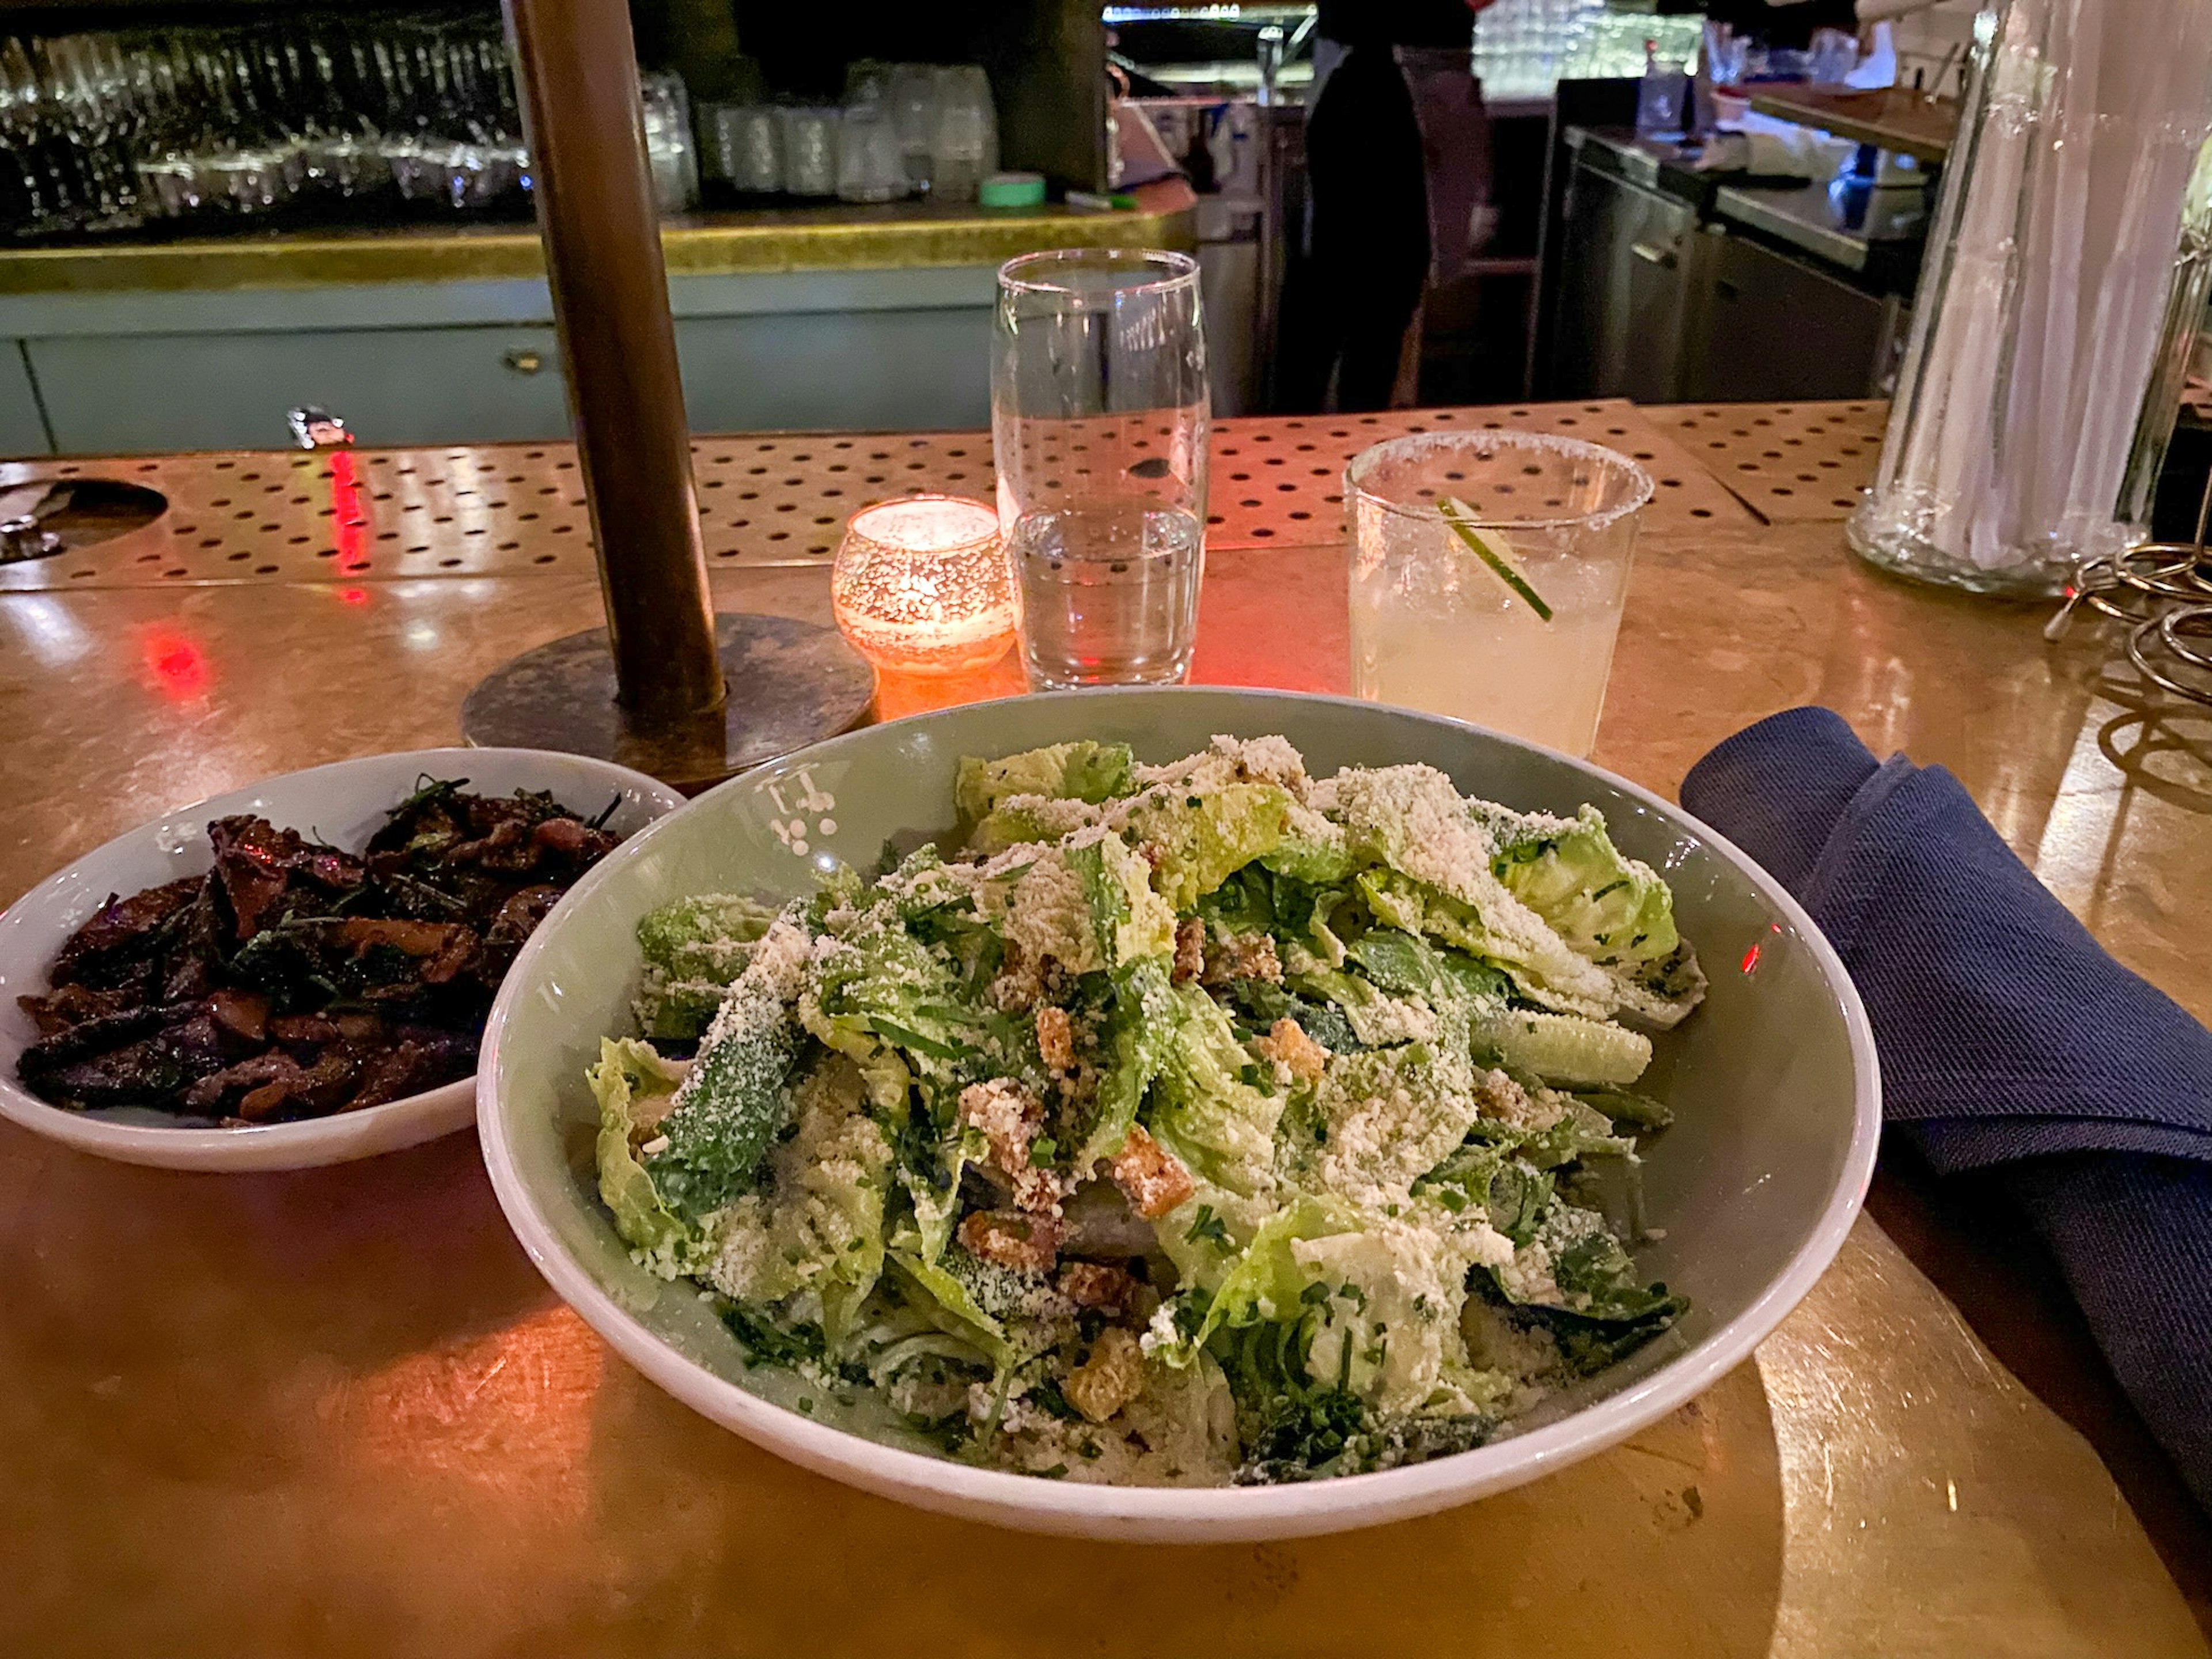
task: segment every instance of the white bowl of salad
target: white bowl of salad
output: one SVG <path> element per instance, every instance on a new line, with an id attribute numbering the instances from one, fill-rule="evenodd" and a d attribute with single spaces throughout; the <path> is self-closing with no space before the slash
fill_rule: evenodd
<path id="1" fill-rule="evenodd" d="M 1418 1515 L 1516 1486 L 1627 1437 L 1738 1365 L 1806 1292 L 1840 1247 L 1870 1178 L 1879 1121 L 1879 1079 L 1865 1015 L 1834 953 L 1781 887 L 1721 838 L 1654 795 L 1578 761 L 1456 722 L 1341 699 L 1180 688 L 1083 692 L 974 705 L 854 732 L 735 780 L 635 837 L 589 874 L 516 959 L 488 1024 L 477 1091 L 484 1156 L 511 1225 L 555 1288 L 629 1360 L 693 1408 L 805 1468 L 925 1508 L 1030 1529 L 1127 1540 L 1222 1540 L 1312 1534 Z"/>

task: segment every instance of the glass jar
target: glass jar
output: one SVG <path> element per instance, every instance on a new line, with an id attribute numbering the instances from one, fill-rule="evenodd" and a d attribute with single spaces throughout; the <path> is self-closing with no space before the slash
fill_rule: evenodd
<path id="1" fill-rule="evenodd" d="M 832 601 L 836 623 L 854 646 L 881 669 L 911 674 L 951 674 L 986 667 L 1003 656 L 1015 637 L 1015 609 L 1000 537 L 999 515 L 992 504 L 968 498 L 924 493 L 865 507 L 851 518 L 832 568 Z"/>
<path id="2" fill-rule="evenodd" d="M 2175 410 L 2146 407 L 2163 361 L 2177 283 L 2201 283 L 2201 260 L 2182 247 L 2191 181 L 2212 121 L 2212 8 L 2197 0 L 2013 0 L 1977 19 L 1974 73 L 1934 216 L 1907 351 L 1874 487 L 1846 526 L 1850 545 L 1869 562 L 1905 575 L 1981 592 L 2029 597 L 2057 594 L 2081 562 L 2120 550 L 2146 534 L 2150 478 L 2130 462 L 2153 436 L 2160 447 Z"/>

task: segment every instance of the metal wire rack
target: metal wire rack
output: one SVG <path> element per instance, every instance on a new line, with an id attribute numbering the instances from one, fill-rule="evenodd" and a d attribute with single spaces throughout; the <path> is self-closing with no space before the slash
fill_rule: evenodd
<path id="1" fill-rule="evenodd" d="M 2126 624 L 2125 653 L 2136 669 L 2151 683 L 2185 699 L 2212 707 L 2212 548 L 2207 548 L 2208 525 L 2212 525 L 2212 474 L 2208 476 L 2191 542 L 2147 542 L 2114 554 L 2093 556 L 2077 563 L 2063 605 L 2046 627 L 2046 637 L 2055 641 L 2064 635 L 2077 608 L 2083 605 Z"/>

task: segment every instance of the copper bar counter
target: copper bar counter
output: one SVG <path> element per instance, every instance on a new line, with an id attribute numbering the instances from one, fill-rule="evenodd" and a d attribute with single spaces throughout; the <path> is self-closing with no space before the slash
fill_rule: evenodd
<path id="1" fill-rule="evenodd" d="M 635 1375 L 550 1295 L 504 1228 L 469 1134 L 368 1163 L 296 1176 L 189 1177 L 98 1163 L 0 1125 L 0 1653 L 340 1655 L 1162 1655 L 2205 1656 L 2204 1534 L 1999 1232 L 1887 1173 L 1836 1267 L 1751 1363 L 1679 1414 L 1614 1450 L 1532 1486 L 1423 1522 L 1305 1542 L 1174 1550 L 1032 1539 L 909 1512 L 790 1468 L 694 1416 Z M 1576 433 L 1640 454 L 1662 483 L 1640 549 L 1595 760 L 1670 794 L 1699 753 L 1753 718 L 1807 700 L 1838 707 L 1872 744 L 1951 766 L 2010 842 L 2113 951 L 2202 1017 L 2212 1013 L 2212 716 L 2177 714 L 2103 667 L 2109 641 L 2091 628 L 2047 648 L 2039 611 L 1964 602 L 1875 577 L 1844 551 L 1839 522 L 1872 467 L 1883 410 L 1875 404 L 1649 410 L 1597 404 L 1219 424 L 1196 679 L 1340 692 L 1347 675 L 1339 474 L 1350 453 L 1410 427 L 1492 422 Z M 571 454 L 548 446 L 305 457 L 251 453 L 0 467 L 0 485 L 65 472 L 149 484 L 171 501 L 161 519 L 99 545 L 0 571 L 0 898 L 161 810 L 274 772 L 375 750 L 453 742 L 462 695 L 502 659 L 595 622 L 599 604 Z M 843 516 L 868 499 L 923 486 L 989 495 L 988 438 L 787 434 L 698 439 L 695 455 L 717 606 L 827 619 L 829 554 Z M 1011 661 L 962 683 L 886 684 L 880 714 L 1020 690 Z"/>

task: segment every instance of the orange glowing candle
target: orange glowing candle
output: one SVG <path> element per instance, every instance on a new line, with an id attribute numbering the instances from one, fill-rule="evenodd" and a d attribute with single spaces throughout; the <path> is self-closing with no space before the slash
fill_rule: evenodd
<path id="1" fill-rule="evenodd" d="M 988 665 L 1004 653 L 1012 641 L 1017 619 L 994 509 L 984 501 L 947 495 L 920 494 L 864 508 L 850 519 L 832 571 L 833 606 L 838 625 L 854 647 L 880 667 L 896 673 L 958 673 Z"/>

